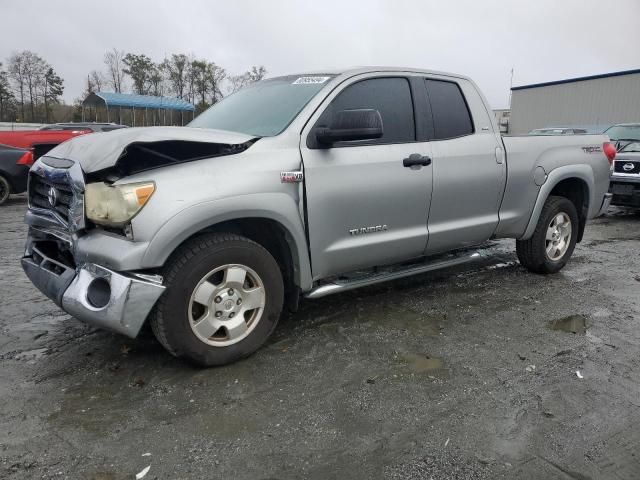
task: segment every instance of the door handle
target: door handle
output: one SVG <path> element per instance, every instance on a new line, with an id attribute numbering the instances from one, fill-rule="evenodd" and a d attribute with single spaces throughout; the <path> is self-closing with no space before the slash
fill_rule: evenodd
<path id="1" fill-rule="evenodd" d="M 409 155 L 409 157 L 403 159 L 403 166 L 406 167 L 422 166 L 426 166 L 430 165 L 432 161 L 430 157 L 426 156 L 416 153 Z"/>

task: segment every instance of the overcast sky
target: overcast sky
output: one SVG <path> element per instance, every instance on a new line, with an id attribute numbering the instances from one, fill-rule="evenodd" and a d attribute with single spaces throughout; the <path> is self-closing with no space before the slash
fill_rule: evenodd
<path id="1" fill-rule="evenodd" d="M 214 61 L 231 73 L 240 73 L 253 65 L 263 64 L 271 76 L 325 68 L 370 65 L 410 66 L 461 73 L 471 76 L 483 90 L 493 108 L 502 108 L 508 105 L 510 70 L 514 68 L 514 85 L 519 85 L 622 70 L 640 68 L 640 0 L 464 0 L 372 0 L 360 1 L 338 0 L 280 0 L 248 1 L 148 0 L 64 1 L 4 0 L 0 4 L 1 31 L 0 60 L 4 62 L 14 52 L 30 49 L 44 57 L 65 80 L 65 100 L 71 101 L 83 92 L 88 71 L 104 68 L 102 61 L 105 51 L 114 47 L 129 52 L 146 54 L 157 61 L 172 53 L 185 52 Z"/>

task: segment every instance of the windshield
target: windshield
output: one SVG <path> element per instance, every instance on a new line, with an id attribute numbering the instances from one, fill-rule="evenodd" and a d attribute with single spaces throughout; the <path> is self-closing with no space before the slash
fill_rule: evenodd
<path id="1" fill-rule="evenodd" d="M 332 75 L 315 75 L 305 76 L 295 75 L 282 77 L 261 81 L 251 85 L 231 95 L 208 109 L 187 125 L 189 127 L 217 129 L 248 134 L 255 136 L 274 136 L 280 133 L 288 126 L 304 107 L 323 87 Z"/>
<path id="2" fill-rule="evenodd" d="M 629 125 L 627 126 L 621 125 L 617 126 L 613 126 L 606 130 L 604 134 L 608 135 L 612 141 L 621 140 L 640 140 L 640 125 Z"/>

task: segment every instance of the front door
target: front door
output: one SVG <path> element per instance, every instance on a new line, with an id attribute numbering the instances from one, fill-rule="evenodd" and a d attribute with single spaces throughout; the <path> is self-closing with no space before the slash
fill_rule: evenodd
<path id="1" fill-rule="evenodd" d="M 428 239 L 427 222 L 432 186 L 432 173 L 430 165 L 405 166 L 404 160 L 412 155 L 430 159 L 431 149 L 429 142 L 416 142 L 416 127 L 411 83 L 403 76 L 373 77 L 369 75 L 350 81 L 347 85 L 332 93 L 306 127 L 301 138 L 301 150 L 304 166 L 307 212 L 307 223 L 314 280 L 364 268 L 393 263 L 423 255 Z M 333 112 L 353 109 L 374 109 L 380 112 L 383 122 L 383 136 L 379 139 L 364 141 L 347 141 L 334 144 L 331 148 L 323 148 L 314 141 L 314 128 L 329 125 Z"/>

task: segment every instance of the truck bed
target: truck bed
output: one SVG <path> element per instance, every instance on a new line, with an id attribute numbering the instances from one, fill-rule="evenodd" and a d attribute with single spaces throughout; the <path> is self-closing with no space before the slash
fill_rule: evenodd
<path id="1" fill-rule="evenodd" d="M 609 164 L 602 150 L 602 145 L 610 139 L 604 135 L 587 134 L 583 135 L 541 136 L 524 135 L 520 136 L 506 136 L 502 138 L 506 153 L 507 171 L 507 179 L 499 216 L 500 220 L 496 232 L 496 237 L 520 237 L 524 234 L 535 207 L 541 188 L 548 180 L 550 175 L 562 178 L 564 169 L 576 172 L 576 167 L 582 172 L 581 177 L 588 189 L 589 203 L 588 218 L 592 218 L 599 210 L 601 200 L 605 193 L 598 185 L 604 185 L 609 175 Z"/>

